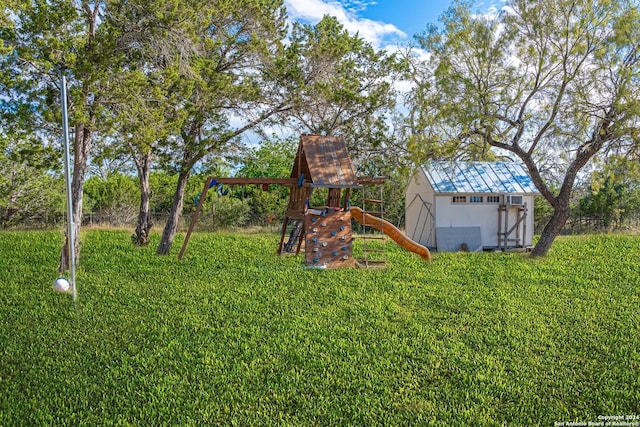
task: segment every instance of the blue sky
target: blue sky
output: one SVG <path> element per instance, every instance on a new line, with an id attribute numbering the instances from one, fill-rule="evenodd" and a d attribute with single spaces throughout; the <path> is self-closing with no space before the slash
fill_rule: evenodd
<path id="1" fill-rule="evenodd" d="M 384 48 L 405 44 L 413 40 L 414 35 L 423 31 L 429 23 L 437 23 L 438 19 L 451 4 L 453 0 L 284 0 L 290 19 L 306 23 L 315 24 L 326 14 L 335 16 L 342 25 L 352 33 L 358 32 L 361 37 L 368 41 L 376 48 Z M 505 0 L 477 0 L 473 3 L 478 11 L 488 10 L 492 4 L 502 4 Z"/>
<path id="2" fill-rule="evenodd" d="M 376 3 L 369 6 L 362 12 L 362 16 L 373 20 L 393 23 L 397 27 L 411 37 L 415 34 L 423 31 L 428 23 L 435 23 L 443 12 L 450 6 L 452 0 L 380 0 Z"/>
<path id="3" fill-rule="evenodd" d="M 441 13 L 449 6 L 451 0 L 290 0 L 284 0 L 290 19 L 306 23 L 315 24 L 325 15 L 334 15 L 344 27 L 352 33 L 357 33 L 375 47 L 380 48 L 396 45 L 404 44 L 412 40 L 413 35 L 423 30 L 429 22 L 436 22 Z"/>

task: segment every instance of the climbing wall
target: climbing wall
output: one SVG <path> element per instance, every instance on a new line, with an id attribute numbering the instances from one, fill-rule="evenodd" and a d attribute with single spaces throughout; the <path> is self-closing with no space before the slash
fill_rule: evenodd
<path id="1" fill-rule="evenodd" d="M 336 268 L 349 266 L 354 264 L 352 253 L 352 238 L 351 215 L 350 211 L 336 211 L 332 209 L 309 209 L 305 217 L 305 263 L 309 266 L 329 268 Z"/>

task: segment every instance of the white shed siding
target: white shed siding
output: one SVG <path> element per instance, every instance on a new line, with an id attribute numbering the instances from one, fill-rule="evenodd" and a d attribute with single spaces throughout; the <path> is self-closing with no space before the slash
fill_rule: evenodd
<path id="1" fill-rule="evenodd" d="M 433 226 L 433 215 L 434 191 L 421 168 L 410 181 L 405 193 L 405 216 L 406 232 L 409 237 L 415 241 L 427 247 L 435 247 L 435 234 Z"/>
<path id="2" fill-rule="evenodd" d="M 522 195 L 527 207 L 527 217 L 519 226 L 520 235 L 516 236 L 514 231 L 508 238 L 512 239 L 519 237 L 519 245 L 531 246 L 534 227 L 534 196 L 537 192 L 525 169 L 521 164 L 504 162 L 434 162 L 418 169 L 410 181 L 405 193 L 406 234 L 415 241 L 429 247 L 437 247 L 436 228 L 480 227 L 482 247 L 489 248 L 500 246 L 497 233 L 505 231 L 504 211 L 499 224 L 499 208 L 504 202 L 504 195 Z M 507 231 L 517 222 L 518 210 L 514 207 L 508 207 Z M 453 196 L 467 196 L 466 203 L 453 203 Z M 470 196 L 483 196 L 483 203 L 470 203 Z M 500 203 L 487 203 L 488 196 L 500 196 Z M 514 246 L 517 242 L 509 241 L 506 246 Z"/>
<path id="3" fill-rule="evenodd" d="M 495 195 L 503 196 L 499 194 L 480 194 L 483 198 L 483 203 L 468 203 L 454 204 L 452 200 L 453 194 L 439 194 L 435 196 L 435 227 L 470 227 L 477 226 L 481 228 L 482 247 L 498 247 L 499 219 L 499 203 L 486 203 L 487 196 Z M 525 245 L 532 245 L 533 223 L 533 196 L 524 196 L 528 209 L 526 221 L 526 227 L 522 223 L 520 227 L 520 239 L 526 238 Z M 517 208 L 509 208 L 507 211 L 509 215 L 507 225 L 510 229 L 517 222 Z M 455 194 L 459 195 L 467 195 L 467 201 L 472 194 Z M 515 232 L 509 238 L 516 238 Z M 504 228 L 504 213 L 502 219 Z M 523 234 L 526 228 L 526 237 Z"/>

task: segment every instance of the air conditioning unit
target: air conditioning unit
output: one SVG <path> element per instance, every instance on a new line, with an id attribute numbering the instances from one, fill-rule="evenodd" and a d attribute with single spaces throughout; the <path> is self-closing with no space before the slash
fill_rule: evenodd
<path id="1" fill-rule="evenodd" d="M 524 197 L 521 195 L 508 195 L 507 197 L 506 195 L 507 203 L 508 205 L 515 206 L 523 206 L 524 204 Z"/>

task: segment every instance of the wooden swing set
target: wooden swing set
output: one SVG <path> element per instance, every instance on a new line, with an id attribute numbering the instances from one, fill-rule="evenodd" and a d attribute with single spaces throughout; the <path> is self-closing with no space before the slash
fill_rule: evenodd
<path id="1" fill-rule="evenodd" d="M 373 185 L 382 186 L 387 180 L 383 177 L 356 177 L 354 169 L 343 137 L 308 135 L 302 135 L 297 151 L 290 178 L 234 178 L 210 177 L 206 181 L 181 249 L 178 258 L 182 260 L 194 227 L 198 219 L 209 188 L 218 185 L 262 185 L 263 190 L 267 191 L 270 185 L 282 185 L 290 188 L 290 195 L 281 231 L 281 236 L 277 251 L 278 255 L 299 254 L 305 241 L 305 263 L 310 266 L 322 268 L 334 268 L 350 266 L 355 263 L 352 254 L 352 232 L 350 202 L 351 190 Z M 327 188 L 328 192 L 325 206 L 317 207 L 310 206 L 309 201 L 314 188 Z M 380 220 L 373 226 L 384 234 L 386 221 Z"/>

